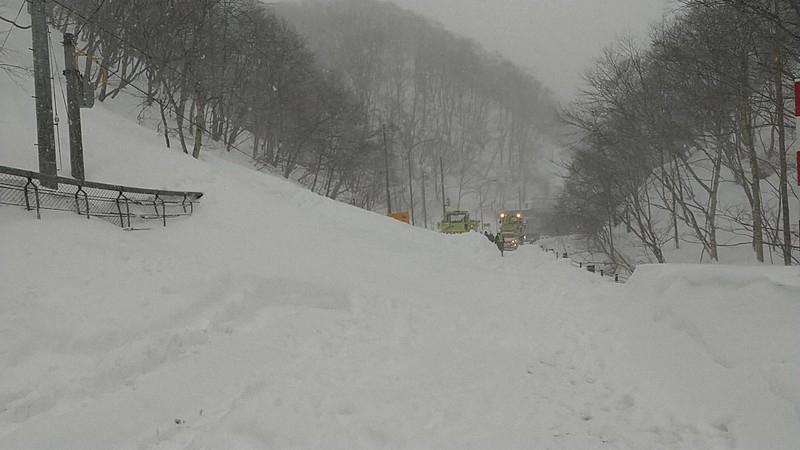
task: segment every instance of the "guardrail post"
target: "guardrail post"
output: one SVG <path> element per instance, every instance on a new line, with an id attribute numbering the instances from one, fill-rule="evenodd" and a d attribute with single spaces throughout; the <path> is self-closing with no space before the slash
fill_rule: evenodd
<path id="1" fill-rule="evenodd" d="M 29 185 L 33 187 L 35 195 L 37 219 L 41 219 L 40 210 L 40 202 L 39 197 L 38 188 L 36 184 L 32 182 L 32 178 L 28 176 L 27 180 L 28 180 L 24 188 L 25 199 L 26 203 L 26 210 L 30 211 L 30 204 L 28 194 L 28 187 Z"/>
<path id="2" fill-rule="evenodd" d="M 88 194 L 81 188 L 83 187 L 79 185 L 74 195 L 75 199 L 76 209 L 77 215 L 81 215 L 80 207 L 79 203 L 78 196 L 81 192 L 83 194 L 86 207 L 86 215 L 87 219 L 90 219 L 89 203 L 88 198 Z"/>
<path id="3" fill-rule="evenodd" d="M 600 272 L 601 277 L 604 276 L 604 269 L 601 269 Z"/>
<path id="4" fill-rule="evenodd" d="M 28 194 L 28 186 L 32 184 L 32 180 L 29 176 L 27 179 L 28 180 L 24 187 L 24 193 L 26 206 L 26 210 L 29 211 L 31 210 L 30 205 Z"/>
<path id="5" fill-rule="evenodd" d="M 165 209 L 166 209 L 164 200 L 160 198 L 158 193 L 156 191 L 155 196 L 154 207 L 156 211 L 156 215 L 158 216 L 159 215 L 158 208 L 158 204 L 159 200 L 161 202 L 162 210 L 162 214 L 161 214 L 163 221 L 163 226 L 166 227 L 166 213 Z"/>
<path id="6" fill-rule="evenodd" d="M 118 195 L 115 200 L 119 215 L 121 228 L 125 229 L 125 219 L 127 216 L 128 222 L 128 228 L 130 228 L 130 208 L 129 204 L 128 199 L 121 190 L 118 191 Z M 125 214 L 123 214 L 120 203 L 120 199 L 124 199 L 126 208 Z"/>
<path id="7" fill-rule="evenodd" d="M 615 283 L 618 283 L 619 281 L 619 275 L 617 274 L 616 273 L 614 279 Z"/>
<path id="8" fill-rule="evenodd" d="M 159 216 L 159 212 L 157 204 L 159 199 L 159 196 L 157 192 L 155 192 L 154 195 L 153 205 L 154 207 L 155 213 L 157 217 Z"/>

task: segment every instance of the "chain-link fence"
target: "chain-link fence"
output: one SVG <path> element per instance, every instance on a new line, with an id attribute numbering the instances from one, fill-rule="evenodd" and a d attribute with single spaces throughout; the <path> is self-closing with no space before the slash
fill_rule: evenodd
<path id="1" fill-rule="evenodd" d="M 583 269 L 585 268 L 588 272 L 597 273 L 602 277 L 610 279 L 617 283 L 626 283 L 629 278 L 616 272 L 617 265 L 606 261 L 580 261 L 570 258 L 567 252 L 560 253 L 555 249 L 540 246 L 541 249 L 547 253 L 553 253 L 557 259 L 565 259 L 569 258 L 572 265 L 577 268 Z"/>
<path id="2" fill-rule="evenodd" d="M 37 218 L 41 218 L 41 210 L 71 211 L 88 218 L 95 217 L 109 221 L 127 230 L 147 229 L 154 225 L 166 226 L 168 219 L 192 214 L 195 206 L 203 194 L 199 192 L 186 192 L 149 189 L 105 184 L 57 177 L 58 189 L 50 189 L 40 185 L 40 173 L 0 166 L 0 204 L 21 206 L 30 211 L 36 211 Z"/>

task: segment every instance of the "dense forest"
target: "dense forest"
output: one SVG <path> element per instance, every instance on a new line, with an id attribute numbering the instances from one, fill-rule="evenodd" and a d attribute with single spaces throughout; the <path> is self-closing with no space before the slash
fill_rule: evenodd
<path id="1" fill-rule="evenodd" d="M 445 197 L 453 208 L 520 208 L 532 196 L 548 194 L 552 177 L 547 174 L 550 163 L 543 155 L 542 149 L 550 140 L 555 108 L 549 92 L 535 79 L 520 68 L 496 55 L 485 52 L 471 40 L 455 36 L 428 20 L 392 5 L 368 0 L 331 0 L 280 4 L 278 11 L 308 39 L 312 49 L 326 67 L 341 75 L 364 108 L 364 116 L 370 130 L 386 130 L 389 147 L 390 195 L 395 195 L 401 208 L 413 205 L 411 196 L 416 187 L 422 201 L 423 223 L 432 217 L 426 210 L 434 196 L 441 205 L 440 183 L 434 182 L 443 168 Z M 407 168 L 398 172 L 391 167 Z"/>
<path id="2" fill-rule="evenodd" d="M 628 268 L 640 262 L 617 250 L 615 235 L 622 228 L 641 243 L 647 261 L 666 262 L 664 250 L 687 242 L 702 245 L 703 257 L 718 262 L 721 246 L 749 244 L 759 262 L 776 253 L 785 265 L 797 260 L 791 206 L 798 199 L 791 175 L 796 169 L 788 150 L 795 140 L 791 92 L 800 62 L 800 3 L 796 0 L 678 0 L 675 13 L 654 26 L 648 44 L 623 39 L 608 47 L 584 75 L 586 86 L 566 107 L 557 108 L 548 90 L 525 70 L 429 20 L 388 3 L 375 0 L 312 0 L 265 5 L 253 0 L 55 0 L 49 3 L 51 21 L 59 30 L 79 35 L 83 76 L 96 87 L 99 102 L 125 91 L 142 97 L 142 117 L 156 115 L 166 143 L 197 158 L 206 144 L 246 153 L 259 168 L 268 168 L 325 196 L 378 212 L 408 210 L 415 225 L 430 226 L 446 207 L 480 212 L 527 206 L 532 198 L 556 196 L 549 155 L 556 129 L 572 131 L 565 145 L 570 150 L 560 194 L 560 210 L 571 217 L 580 217 L 592 246 Z"/>
<path id="3" fill-rule="evenodd" d="M 563 113 L 563 119 L 577 130 L 571 144 L 574 152 L 561 206 L 591 219 L 593 243 L 620 263 L 632 267 L 636 262 L 615 247 L 614 228 L 624 224 L 627 232 L 636 235 L 651 262 L 666 262 L 663 249 L 686 242 L 701 243 L 706 260 L 719 261 L 719 247 L 751 242 L 755 260 L 765 261 L 765 246 L 788 266 L 792 261 L 792 244 L 798 240 L 791 232 L 798 222 L 791 218 L 789 204 L 796 204 L 794 153 L 786 154 L 794 139 L 792 88 L 800 62 L 800 2 L 794 0 L 682 0 L 675 15 L 654 26 L 649 46 L 623 40 L 608 48 L 585 77 L 588 86 Z"/>
<path id="4" fill-rule="evenodd" d="M 410 210 L 413 223 L 428 226 L 440 217 L 438 206 L 447 204 L 452 208 L 514 207 L 551 189 L 539 149 L 548 142 L 557 110 L 547 90 L 524 70 L 429 21 L 390 4 L 369 0 L 347 0 L 266 6 L 251 0 L 134 0 L 123 2 L 96 0 L 56 0 L 51 17 L 59 30 L 78 34 L 85 57 L 82 72 L 98 86 L 98 101 L 116 97 L 122 90 L 135 91 L 143 98 L 143 111 L 157 108 L 167 145 L 177 145 L 196 158 L 209 139 L 232 150 L 246 151 L 260 167 L 269 167 L 323 195 L 374 211 Z"/>

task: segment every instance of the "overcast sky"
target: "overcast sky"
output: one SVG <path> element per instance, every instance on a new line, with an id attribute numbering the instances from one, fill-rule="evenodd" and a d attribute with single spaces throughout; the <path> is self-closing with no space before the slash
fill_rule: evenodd
<path id="1" fill-rule="evenodd" d="M 674 0 L 390 0 L 400 6 L 436 20 L 449 30 L 474 39 L 490 51 L 498 51 L 512 61 L 527 68 L 561 100 L 570 100 L 579 86 L 581 75 L 592 60 L 617 38 L 628 34 L 643 40 L 647 37 L 649 24 L 660 19 L 674 8 Z"/>

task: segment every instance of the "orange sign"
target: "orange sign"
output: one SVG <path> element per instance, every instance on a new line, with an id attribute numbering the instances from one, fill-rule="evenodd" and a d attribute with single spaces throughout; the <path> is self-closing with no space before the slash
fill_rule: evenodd
<path id="1" fill-rule="evenodd" d="M 396 212 L 388 214 L 389 217 L 393 218 L 402 222 L 409 223 L 409 213 L 406 211 L 402 211 L 400 212 Z"/>

